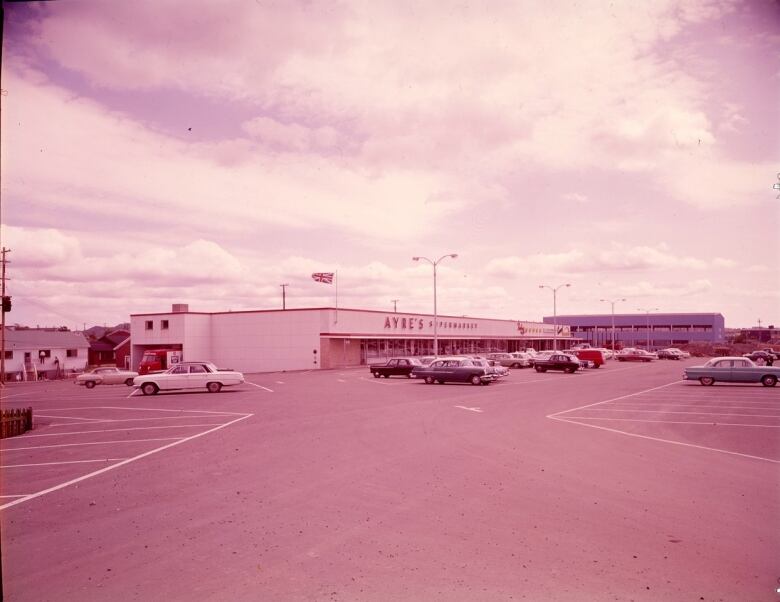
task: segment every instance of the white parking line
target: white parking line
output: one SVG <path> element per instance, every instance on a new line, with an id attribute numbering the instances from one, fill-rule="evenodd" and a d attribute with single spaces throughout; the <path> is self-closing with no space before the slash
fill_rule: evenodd
<path id="1" fill-rule="evenodd" d="M 211 423 L 209 424 L 198 424 L 163 426 L 137 427 L 132 427 L 112 429 L 104 429 L 83 431 L 50 433 L 40 434 L 25 434 L 24 439 L 35 437 L 57 437 L 71 435 L 91 434 L 105 432 L 121 432 L 141 430 L 166 429 L 213 426 L 217 423 Z"/>
<path id="2" fill-rule="evenodd" d="M 688 404 L 676 403 L 670 404 L 662 401 L 654 402 L 629 402 L 617 404 L 612 404 L 610 407 L 620 406 L 621 408 L 629 405 L 638 406 L 664 405 L 667 407 L 673 407 L 677 408 L 682 407 L 706 408 L 725 409 L 729 410 L 734 409 L 763 410 L 773 410 L 780 411 L 780 408 L 770 407 L 746 406 L 729 406 L 705 404 Z M 726 402 L 729 403 L 738 403 L 736 402 Z"/>
<path id="3" fill-rule="evenodd" d="M 251 417 L 254 414 L 246 414 L 231 421 L 206 431 L 179 440 L 116 463 L 98 470 L 41 491 L 7 503 L 0 506 L 0 510 L 40 497 L 47 494 L 70 486 L 115 469 L 125 465 L 186 442 L 206 435 Z"/>
<path id="4" fill-rule="evenodd" d="M 244 382 L 247 384 L 249 384 L 266 391 L 271 393 L 275 392 L 271 389 L 254 383 L 247 381 Z"/>
<path id="5" fill-rule="evenodd" d="M 12 451 L 32 450 L 52 448 L 69 447 L 79 446 L 98 445 L 115 444 L 130 443 L 150 441 L 160 441 L 181 440 L 184 438 L 178 438 L 171 437 L 167 438 L 157 438 L 133 440 L 119 440 L 111 441 L 89 442 L 79 443 L 61 444 L 49 445 L 26 447 L 6 448 L 3 449 L 3 454 Z"/>
<path id="6" fill-rule="evenodd" d="M 740 416 L 755 417 L 780 418 L 780 415 L 746 414 L 748 413 L 733 413 L 711 412 L 707 411 L 703 412 L 677 411 L 661 409 L 663 410 L 649 410 L 627 409 L 620 409 L 611 407 L 601 408 L 589 408 L 580 408 L 589 411 L 623 412 L 637 413 L 672 414 L 701 415 L 724 416 Z"/>
<path id="7" fill-rule="evenodd" d="M 10 398 L 22 396 L 27 396 L 36 394 L 39 393 L 35 391 L 30 391 L 32 392 L 17 393 L 9 395 L 2 395 L 2 400 L 4 401 Z"/>
<path id="8" fill-rule="evenodd" d="M 581 422 L 564 417 L 550 415 L 549 418 L 560 421 L 619 434 L 627 436 L 649 440 L 687 447 L 711 451 L 753 459 L 767 461 L 773 463 L 780 464 L 780 460 L 768 458 L 726 450 L 683 442 L 618 430 L 603 426 Z"/>
<path id="9" fill-rule="evenodd" d="M 658 420 L 631 418 L 585 417 L 587 416 L 568 416 L 559 419 L 573 422 L 576 420 L 614 421 L 625 422 L 658 423 L 669 424 L 723 426 L 739 426 L 765 428 L 780 428 L 780 425 L 749 424 L 745 423 L 729 423 L 706 421 L 707 422 L 697 421 L 678 421 Z"/>
<path id="10" fill-rule="evenodd" d="M 35 414 L 35 417 L 40 418 L 66 419 L 71 420 L 78 420 L 88 422 L 93 422 L 98 419 L 76 417 L 70 416 L 60 416 L 44 414 Z"/>
<path id="11" fill-rule="evenodd" d="M 484 411 L 478 407 L 469 407 L 458 405 L 455 406 L 455 408 L 457 408 L 465 410 L 474 412 L 481 413 Z"/>
<path id="12" fill-rule="evenodd" d="M 2 469 L 8 468 L 31 467 L 40 466 L 63 465 L 85 463 L 89 463 L 104 462 L 125 460 L 127 458 L 107 458 L 103 459 L 85 460 L 40 463 L 26 464 L 8 465 L 0 466 Z"/>
<path id="13" fill-rule="evenodd" d="M 659 390 L 676 384 L 680 381 L 674 381 L 669 383 L 637 392 L 598 402 L 564 410 L 548 415 L 547 418 L 554 418 L 559 415 L 578 410 L 604 404 L 622 399 L 625 399 L 633 397 L 652 391 Z"/>
<path id="14" fill-rule="evenodd" d="M 136 418 L 93 420 L 87 424 L 110 423 L 135 422 L 142 421 L 169 420 L 203 418 L 211 418 L 212 416 L 209 415 L 205 416 L 190 416 L 156 417 Z M 80 423 L 58 423 L 49 425 L 47 426 L 51 427 L 72 426 Z"/>

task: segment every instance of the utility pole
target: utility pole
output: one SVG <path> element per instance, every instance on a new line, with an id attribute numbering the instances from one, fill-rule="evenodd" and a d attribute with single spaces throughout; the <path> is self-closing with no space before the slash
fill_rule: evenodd
<path id="1" fill-rule="evenodd" d="M 5 367 L 5 325 L 6 303 L 6 265 L 8 262 L 5 255 L 11 251 L 4 247 L 0 251 L 0 262 L 2 267 L 0 269 L 0 288 L 3 306 L 1 313 L 2 315 L 0 327 L 0 386 L 4 385 L 6 376 Z"/>
<path id="2" fill-rule="evenodd" d="M 283 284 L 279 284 L 282 289 L 283 299 L 282 298 L 283 304 L 283 305 L 282 309 L 285 310 L 286 308 L 286 287 L 290 285 L 287 283 Z"/>
<path id="3" fill-rule="evenodd" d="M 397 313 L 397 302 L 400 300 L 396 299 L 392 299 L 394 300 L 391 300 L 394 305 L 394 313 Z"/>

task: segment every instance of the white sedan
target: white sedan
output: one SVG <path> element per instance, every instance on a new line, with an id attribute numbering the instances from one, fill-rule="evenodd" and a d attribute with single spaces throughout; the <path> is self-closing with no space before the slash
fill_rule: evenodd
<path id="1" fill-rule="evenodd" d="M 159 391 L 193 389 L 204 389 L 213 393 L 219 392 L 223 387 L 238 385 L 244 383 L 244 375 L 239 372 L 218 369 L 212 362 L 181 362 L 162 372 L 148 374 L 136 377 L 133 382 L 133 386 L 140 389 L 144 395 L 154 395 Z"/>
<path id="2" fill-rule="evenodd" d="M 134 379 L 138 374 L 137 372 L 122 370 L 115 367 L 98 367 L 91 371 L 77 376 L 75 382 L 76 384 L 85 386 L 87 388 L 92 388 L 99 384 L 125 384 L 132 387 Z"/>

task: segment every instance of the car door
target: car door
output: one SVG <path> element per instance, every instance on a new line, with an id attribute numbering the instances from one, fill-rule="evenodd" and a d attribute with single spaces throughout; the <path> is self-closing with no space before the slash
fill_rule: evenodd
<path id="1" fill-rule="evenodd" d="M 708 373 L 704 376 L 712 376 L 716 381 L 727 382 L 731 381 L 732 375 L 732 360 L 724 359 L 713 362 L 712 366 L 709 368 Z"/>
<path id="2" fill-rule="evenodd" d="M 737 359 L 739 360 L 732 360 L 732 363 L 730 380 L 734 382 L 759 382 L 759 373 L 754 369 L 754 365 L 748 360 Z"/>
<path id="3" fill-rule="evenodd" d="M 161 378 L 157 379 L 157 382 L 160 389 L 182 389 L 187 387 L 189 370 L 187 365 L 177 365 L 168 372 L 161 375 Z"/>
<path id="4" fill-rule="evenodd" d="M 209 372 L 204 365 L 198 364 L 193 364 L 189 366 L 189 373 L 187 379 L 187 388 L 205 388 L 208 382 L 214 380 L 213 374 Z"/>
<path id="5" fill-rule="evenodd" d="M 398 374 L 398 365 L 399 363 L 397 359 L 392 359 L 387 362 L 386 374 L 389 376 Z"/>
<path id="6" fill-rule="evenodd" d="M 102 379 L 103 384 L 117 384 L 121 382 L 120 378 L 120 374 L 118 369 L 112 368 L 104 368 L 101 373 Z"/>
<path id="7" fill-rule="evenodd" d="M 397 375 L 401 375 L 405 376 L 405 375 L 409 374 L 410 370 L 411 370 L 409 361 L 405 359 L 399 359 L 397 362 L 397 366 L 393 373 Z"/>

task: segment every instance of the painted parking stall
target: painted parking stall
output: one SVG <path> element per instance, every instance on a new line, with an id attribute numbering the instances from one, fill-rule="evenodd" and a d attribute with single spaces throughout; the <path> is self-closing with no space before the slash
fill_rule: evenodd
<path id="1" fill-rule="evenodd" d="M 180 409 L 149 408 L 133 406 L 101 406 L 45 409 L 36 415 L 38 427 L 24 435 L 4 440 L 1 445 L 3 490 L 0 500 L 0 510 L 52 492 L 127 464 L 176 445 L 181 444 L 228 426 L 253 415 L 219 411 Z"/>
<path id="2" fill-rule="evenodd" d="M 780 432 L 780 396 L 776 390 L 760 386 L 740 385 L 716 387 L 703 387 L 698 384 L 676 381 L 655 388 L 551 414 L 548 418 L 617 433 L 752 457 L 758 459 L 780 463 L 780 443 L 777 436 Z"/>

